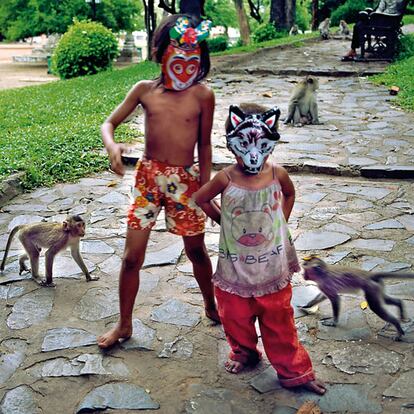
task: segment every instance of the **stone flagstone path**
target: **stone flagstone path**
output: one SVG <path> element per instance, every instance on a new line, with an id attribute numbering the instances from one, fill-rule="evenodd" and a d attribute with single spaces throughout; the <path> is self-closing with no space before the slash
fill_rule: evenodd
<path id="1" fill-rule="evenodd" d="M 16 224 L 42 220 L 60 220 L 68 213 L 81 213 L 87 223 L 86 237 L 82 244 L 82 253 L 93 274 L 101 276 L 99 281 L 87 283 L 67 251 L 55 261 L 56 289 L 41 288 L 25 275 L 18 276 L 17 259 L 22 247 L 14 241 L 4 275 L 0 276 L 0 413 L 5 414 L 43 414 L 95 412 L 100 411 L 123 413 L 137 411 L 167 413 L 260 413 L 269 414 L 294 413 L 305 400 L 314 399 L 324 413 L 364 413 L 409 414 L 414 412 L 414 299 L 414 280 L 387 281 L 387 292 L 404 300 L 410 320 L 403 324 L 406 334 L 401 342 L 392 341 L 394 331 L 368 309 L 363 309 L 361 295 L 347 295 L 343 298 L 340 325 L 335 328 L 323 326 L 320 319 L 331 315 L 330 303 L 322 303 L 316 314 L 306 315 L 298 308 L 319 293 L 315 286 L 306 284 L 300 274 L 293 275 L 293 305 L 300 339 L 310 352 L 318 376 L 328 384 L 328 392 L 323 398 L 301 390 L 289 391 L 281 388 L 266 358 L 255 368 L 235 376 L 223 369 L 228 349 L 221 327 L 212 325 L 203 315 L 202 299 L 180 239 L 166 232 L 162 214 L 151 237 L 134 314 L 134 334 L 131 339 L 106 352 L 99 351 L 94 338 L 111 327 L 118 318 L 117 283 L 125 236 L 125 214 L 133 170 L 129 169 L 123 180 L 108 173 L 86 178 L 74 184 L 61 184 L 18 196 L 2 207 L 0 214 L 0 251 L 4 250 L 8 232 Z M 301 128 L 281 127 L 282 142 L 275 150 L 275 159 L 289 166 L 297 192 L 297 199 L 289 224 L 300 258 L 314 252 L 330 263 L 357 266 L 365 270 L 413 272 L 414 186 L 411 180 L 369 180 L 357 175 L 370 166 L 413 167 L 414 117 L 394 107 L 386 89 L 371 85 L 366 78 L 340 78 L 322 77 L 319 98 L 322 125 Z M 271 105 L 278 104 L 285 115 L 293 77 L 264 74 L 256 76 L 243 73 L 245 61 L 235 68 L 236 76 L 218 69 L 210 81 L 218 97 L 213 139 L 216 169 L 232 161 L 224 145 L 223 126 L 229 104 L 249 100 Z M 214 265 L 218 252 L 219 227 L 209 225 L 205 241 Z M 342 52 L 343 42 L 332 41 L 305 50 L 323 58 L 330 49 Z M 286 67 L 299 59 L 304 50 L 295 48 L 269 52 L 283 54 Z M 261 66 L 275 63 L 262 55 Z M 131 126 L 141 128 L 141 119 L 136 119 Z M 334 175 L 313 174 L 323 171 Z"/>

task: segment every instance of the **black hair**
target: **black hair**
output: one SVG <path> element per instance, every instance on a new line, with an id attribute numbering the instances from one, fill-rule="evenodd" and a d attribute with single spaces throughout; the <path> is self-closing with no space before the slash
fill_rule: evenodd
<path id="1" fill-rule="evenodd" d="M 196 28 L 200 20 L 195 17 L 196 16 L 181 14 L 175 14 L 164 18 L 156 29 L 153 36 L 152 43 L 152 58 L 158 63 L 162 63 L 162 58 L 170 42 L 170 37 L 169 32 L 171 28 L 175 26 L 178 18 L 183 17 L 188 18 L 191 27 Z M 210 60 L 207 42 L 204 40 L 199 43 L 201 55 L 200 58 L 200 70 L 194 82 L 200 81 L 207 76 L 210 69 Z M 160 83 L 163 79 L 163 73 L 160 77 Z"/>
<path id="2" fill-rule="evenodd" d="M 239 106 L 245 115 L 261 114 L 269 110 L 269 108 L 265 106 L 259 104 L 253 103 L 241 103 Z M 230 133 L 234 128 L 232 126 L 230 122 L 230 117 L 228 116 L 225 122 L 225 126 L 226 134 Z"/>

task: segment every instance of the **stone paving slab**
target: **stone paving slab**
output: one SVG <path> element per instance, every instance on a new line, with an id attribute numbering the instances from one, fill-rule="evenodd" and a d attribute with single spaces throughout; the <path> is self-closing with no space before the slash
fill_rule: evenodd
<path id="1" fill-rule="evenodd" d="M 265 413 L 295 412 L 305 400 L 314 399 L 326 414 L 335 412 L 400 414 L 412 411 L 412 383 L 414 372 L 413 325 L 406 322 L 407 335 L 401 343 L 392 340 L 393 333 L 377 315 L 361 306 L 361 295 L 344 295 L 339 327 L 325 327 L 320 320 L 332 315 L 331 305 L 324 301 L 312 315 L 305 315 L 296 307 L 315 294 L 315 286 L 306 285 L 300 273 L 293 276 L 295 314 L 300 339 L 309 350 L 317 375 L 327 383 L 329 390 L 325 397 L 313 396 L 303 390 L 289 391 L 282 389 L 266 358 L 257 367 L 234 376 L 222 368 L 228 349 L 222 327 L 212 325 L 203 317 L 202 298 L 193 278 L 190 264 L 177 237 L 167 233 L 161 216 L 149 241 L 146 268 L 141 275 L 141 290 L 135 302 L 133 338 L 102 353 L 94 343 L 94 337 L 112 327 L 118 317 L 117 279 L 124 245 L 126 204 L 133 177 L 131 168 L 123 179 L 107 173 L 85 178 L 76 183 L 64 184 L 19 195 L 0 209 L 0 249 L 4 250 L 8 232 L 13 224 L 41 220 L 61 220 L 67 212 L 82 214 L 88 224 L 82 252 L 94 275 L 101 276 L 99 281 L 88 283 L 82 278 L 57 278 L 55 289 L 42 288 L 29 279 L 16 277 L 17 255 L 22 248 L 16 240 L 4 274 L 0 276 L 0 381 L 0 412 L 15 414 L 88 412 L 98 410 L 125 413 L 133 409 L 150 409 L 165 413 Z M 367 170 L 381 178 L 382 171 L 410 171 L 413 164 L 414 117 L 393 106 L 393 99 L 383 87 L 373 86 L 364 76 L 340 78 L 325 76 L 320 79 L 319 104 L 322 125 L 299 128 L 280 126 L 281 140 L 274 153 L 274 160 L 289 167 L 298 195 L 289 225 L 300 257 L 315 253 L 333 264 L 350 265 L 374 271 L 412 270 L 414 264 L 413 245 L 414 181 L 359 178 Z M 330 70 L 331 75 L 343 70 L 355 73 L 359 63 L 339 64 L 337 59 L 350 45 L 334 40 L 307 45 L 303 48 L 261 52 L 261 59 L 230 61 L 233 72 L 217 71 L 209 82 L 216 92 L 217 107 L 213 130 L 214 163 L 217 170 L 233 161 L 226 149 L 223 128 L 229 104 L 248 102 L 279 106 L 285 116 L 291 89 L 302 71 Z M 387 292 L 404 300 L 409 318 L 414 318 L 413 280 L 393 280 L 386 282 Z M 213 263 L 217 261 L 219 228 L 207 226 L 206 244 Z M 59 273 L 69 267 L 70 255 L 57 256 Z M 268 75 L 277 66 L 286 72 L 295 69 L 295 76 Z M 132 127 L 143 130 L 142 116 L 131 121 Z M 136 149 L 138 157 L 144 148 L 141 143 Z"/>
<path id="2" fill-rule="evenodd" d="M 227 71 L 224 65 L 217 65 L 224 69 L 212 76 L 209 83 L 216 95 L 216 108 L 212 135 L 214 168 L 219 170 L 233 162 L 233 158 L 226 148 L 224 132 L 224 126 L 230 104 L 254 102 L 268 107 L 277 105 L 281 110 L 281 120 L 286 116 L 289 99 L 294 84 L 301 79 L 300 72 L 309 73 L 324 64 L 330 72 L 319 78 L 318 107 L 322 125 L 311 125 L 300 128 L 279 124 L 281 138 L 272 155 L 273 160 L 285 166 L 290 172 L 297 172 L 349 176 L 364 176 L 368 178 L 414 179 L 414 114 L 404 112 L 393 103 L 395 99 L 385 87 L 372 84 L 367 77 L 353 73 L 353 77 L 342 78 L 334 77 L 338 68 L 361 65 L 368 68 L 371 63 L 342 63 L 338 58 L 346 51 L 347 43 L 339 40 L 331 40 L 327 42 L 316 42 L 300 48 L 291 48 L 260 51 L 263 55 L 262 62 L 254 56 L 244 56 L 241 63 L 234 61 Z M 249 63 L 256 67 L 283 70 L 291 61 L 300 66 L 304 59 L 309 62 L 291 76 L 256 72 L 246 68 Z M 125 161 L 133 164 L 142 154 L 144 146 L 140 143 L 136 145 L 130 153 L 124 156 Z M 144 133 L 143 116 L 138 116 L 131 121 L 131 127 Z M 373 62 L 381 73 L 387 63 Z"/>
<path id="3" fill-rule="evenodd" d="M 131 340 L 102 353 L 95 344 L 95 336 L 112 326 L 118 318 L 117 281 L 125 234 L 124 209 L 106 210 L 104 221 L 94 222 L 94 213 L 102 204 L 102 195 L 127 197 L 133 178 L 133 170 L 129 168 L 123 180 L 107 172 L 72 184 L 62 184 L 50 190 L 44 189 L 18 196 L 0 212 L 0 231 L 6 235 L 10 222 L 38 216 L 47 220 L 58 215 L 59 200 L 71 196 L 74 209 L 85 206 L 83 215 L 87 224 L 84 259 L 95 264 L 92 274 L 100 276 L 100 281 L 88 283 L 83 279 L 57 278 L 55 289 L 40 288 L 34 281 L 7 279 L 14 267 L 9 265 L 0 277 L 10 289 L 0 295 L 0 381 L 0 408 L 6 413 L 18 412 L 16 406 L 24 407 L 24 413 L 84 412 L 106 407 L 122 413 L 141 405 L 165 413 L 196 412 L 224 412 L 272 413 L 285 408 L 298 409 L 305 399 L 314 398 L 302 390 L 293 392 L 281 389 L 275 374 L 266 359 L 255 369 L 235 376 L 226 372 L 222 366 L 228 350 L 221 327 L 210 325 L 203 315 L 201 295 L 193 279 L 190 263 L 184 254 L 168 248 L 180 242 L 179 237 L 154 229 L 148 247 L 152 254 L 162 251 L 166 265 L 158 264 L 142 272 L 142 289 L 137 297 L 134 314 L 135 333 Z M 310 254 L 318 254 L 329 262 L 376 270 L 402 268 L 410 272 L 414 265 L 411 214 L 414 204 L 414 183 L 409 181 L 373 180 L 330 176 L 291 174 L 297 190 L 297 203 L 289 223 L 294 240 L 306 239 L 316 232 L 323 237 L 335 232 L 347 236 L 331 240 L 329 245 L 312 245 L 298 252 L 300 257 Z M 393 331 L 383 330 L 385 323 L 368 309 L 361 309 L 362 296 L 347 295 L 343 298 L 340 325 L 336 328 L 322 326 L 321 319 L 332 315 L 330 304 L 324 301 L 312 316 L 295 311 L 300 339 L 310 352 L 317 373 L 329 386 L 329 395 L 315 400 L 325 413 L 338 412 L 401 413 L 405 405 L 412 403 L 408 387 L 414 368 L 414 345 L 412 341 L 396 342 L 392 340 Z M 386 281 L 388 293 L 404 299 L 409 317 L 413 319 L 414 301 L 410 293 L 414 288 L 414 280 Z M 305 284 L 300 274 L 295 274 L 293 304 L 301 305 L 318 292 L 315 286 Z M 217 259 L 217 227 L 209 227 L 206 236 L 208 250 L 214 263 Z M 380 246 L 390 244 L 391 250 L 385 253 L 370 243 L 377 239 Z M 27 204 L 27 210 L 13 211 L 9 206 Z M 30 212 L 30 203 L 42 206 L 39 211 Z M 339 405 L 337 398 L 344 393 L 348 399 Z M 131 396 L 130 402 L 121 397 L 125 389 Z M 89 204 L 82 205 L 83 194 L 88 194 Z M 15 252 L 21 248 L 16 240 L 12 245 Z M 66 255 L 56 257 L 57 262 L 71 257 Z M 0 239 L 0 249 L 4 249 L 6 240 Z M 13 255 L 10 265 L 17 261 Z"/>

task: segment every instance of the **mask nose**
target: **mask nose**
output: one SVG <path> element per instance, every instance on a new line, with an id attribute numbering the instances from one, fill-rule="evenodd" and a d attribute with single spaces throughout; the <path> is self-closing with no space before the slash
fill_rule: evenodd
<path id="1" fill-rule="evenodd" d="M 252 153 L 250 156 L 250 161 L 252 165 L 256 165 L 258 162 L 258 154 L 256 153 Z"/>

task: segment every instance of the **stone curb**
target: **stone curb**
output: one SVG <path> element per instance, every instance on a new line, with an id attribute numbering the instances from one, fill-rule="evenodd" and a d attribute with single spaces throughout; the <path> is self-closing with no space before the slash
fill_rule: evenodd
<path id="1" fill-rule="evenodd" d="M 11 175 L 4 180 L 0 182 L 0 208 L 4 205 L 9 201 L 16 196 L 20 194 L 24 191 L 22 183 L 26 175 L 24 172 L 20 172 Z"/>
<path id="2" fill-rule="evenodd" d="M 248 64 L 260 60 L 261 56 L 275 50 L 281 50 L 298 47 L 296 45 L 302 43 L 310 44 L 323 41 L 318 37 L 314 37 L 295 41 L 291 43 L 262 48 L 253 52 L 231 55 L 213 56 L 211 59 L 211 67 L 210 74 L 230 73 L 235 74 L 275 75 L 284 76 L 303 76 L 308 75 L 334 77 L 347 77 L 370 76 L 383 73 L 383 70 L 367 69 L 363 61 L 355 62 L 355 69 L 349 70 L 336 70 L 332 71 L 327 69 L 300 69 L 296 68 L 274 69 L 257 68 L 247 67 L 243 69 L 238 69 L 234 67 L 245 63 Z"/>
<path id="3" fill-rule="evenodd" d="M 210 74 L 225 72 L 225 68 L 226 69 L 234 70 L 234 66 L 245 62 L 249 62 L 255 57 L 259 57 L 264 54 L 272 50 L 285 49 L 296 47 L 297 44 L 304 43 L 314 43 L 322 41 L 318 36 L 314 38 L 310 38 L 298 40 L 288 44 L 285 44 L 262 48 L 257 50 L 253 52 L 249 52 L 232 55 L 228 55 L 216 56 L 211 57 L 211 65 Z M 220 59 L 223 59 L 223 62 L 220 62 Z"/>
<path id="4" fill-rule="evenodd" d="M 414 167 L 404 166 L 400 166 L 380 165 L 367 167 L 347 166 L 336 164 L 325 164 L 309 161 L 302 163 L 286 163 L 282 164 L 289 172 L 296 173 L 306 173 L 323 174 L 337 176 L 354 177 L 377 178 L 402 179 L 414 179 Z M 139 158 L 139 154 L 131 152 L 132 153 L 122 155 L 123 162 L 127 165 L 135 165 Z M 215 163 L 213 159 L 213 169 L 217 172 L 233 163 L 223 161 Z"/>
<path id="5" fill-rule="evenodd" d="M 261 68 L 250 68 L 246 67 L 245 69 L 236 69 L 228 68 L 232 74 L 266 75 L 289 76 L 304 76 L 309 75 L 341 78 L 348 77 L 352 77 L 371 76 L 383 73 L 383 71 L 370 69 L 366 70 L 338 70 L 332 71 L 328 70 L 298 69 L 294 68 L 280 69 L 276 69 L 272 70 Z M 218 73 L 226 73 L 224 70 Z"/>

